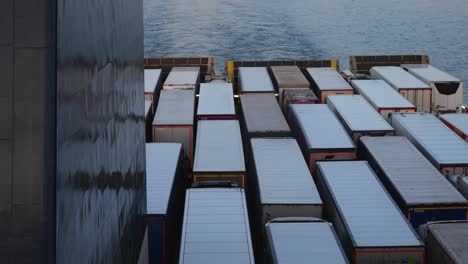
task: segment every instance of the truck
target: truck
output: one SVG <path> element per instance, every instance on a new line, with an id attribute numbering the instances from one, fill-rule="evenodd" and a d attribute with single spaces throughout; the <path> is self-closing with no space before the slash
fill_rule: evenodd
<path id="1" fill-rule="evenodd" d="M 432 112 L 432 88 L 403 69 L 403 68 L 395 66 L 375 66 L 370 69 L 370 74 L 373 79 L 381 79 L 385 81 L 396 90 L 404 97 L 410 101 L 415 107 L 416 105 L 417 112 L 424 112 L 428 113 Z"/>
<path id="2" fill-rule="evenodd" d="M 245 166 L 243 146 L 239 122 L 238 120 L 199 120 L 197 124 L 197 132 L 195 158 L 193 169 L 193 178 L 194 182 L 211 181 L 234 181 L 244 188 L 245 184 Z"/>
<path id="3" fill-rule="evenodd" d="M 152 136 L 153 142 L 160 142 L 181 143 L 183 147 L 185 154 L 189 161 L 189 166 L 191 169 L 193 164 L 194 130 L 195 92 L 194 90 L 162 90 L 159 102 L 152 125 Z"/>
<path id="4" fill-rule="evenodd" d="M 161 69 L 144 69 L 144 95 L 145 101 L 148 101 L 152 103 L 152 114 L 154 114 L 159 98 L 161 87 L 161 78 Z"/>
<path id="5" fill-rule="evenodd" d="M 312 85 L 312 88 L 318 96 L 322 104 L 326 103 L 327 96 L 334 94 L 354 94 L 353 88 L 350 85 L 338 72 L 336 69 L 329 67 L 321 67 L 317 68 L 306 68 L 310 78 L 309 79 Z"/>
<path id="6" fill-rule="evenodd" d="M 467 220 L 468 212 L 468 202 L 457 190 L 411 143 L 406 137 L 394 136 L 396 137 L 362 137 L 362 156 L 366 159 L 403 213 L 414 228 L 431 221 L 452 220 Z"/>
<path id="7" fill-rule="evenodd" d="M 239 67 L 239 89 L 240 93 L 274 93 L 275 91 L 274 87 L 266 67 Z"/>
<path id="8" fill-rule="evenodd" d="M 267 250 L 267 263 L 276 264 L 305 263 L 310 260 L 311 263 L 319 263 L 348 264 L 349 262 L 331 223 L 315 218 L 307 218 L 302 217 L 298 218 L 277 218 L 268 222 L 265 227 Z"/>
<path id="9" fill-rule="evenodd" d="M 430 162 L 446 176 L 455 175 L 468 175 L 468 143 L 462 139 L 454 132 L 440 121 L 438 118 L 431 114 L 423 113 L 416 113 L 412 114 L 394 114 L 391 121 L 397 135 L 406 136 Z"/>
<path id="10" fill-rule="evenodd" d="M 273 78 L 274 85 L 279 94 L 279 102 L 281 106 L 284 93 L 287 90 L 298 90 L 296 89 L 305 90 L 310 90 L 310 83 L 301 71 L 298 66 L 294 65 L 289 66 L 272 66 L 270 67 Z"/>
<path id="11" fill-rule="evenodd" d="M 208 120 L 231 119 L 236 119 L 236 114 L 234 104 L 233 89 L 231 83 L 221 83 L 214 82 L 210 83 L 204 83 L 200 84 L 200 91 L 197 112 L 197 120 Z"/>
<path id="12" fill-rule="evenodd" d="M 384 117 L 386 121 L 389 121 L 392 113 L 401 112 L 416 112 L 416 107 L 410 102 L 390 86 L 386 82 L 382 80 L 352 80 L 351 84 L 358 94 L 362 96 Z"/>
<path id="13" fill-rule="evenodd" d="M 432 88 L 432 109 L 436 112 L 456 112 L 463 103 L 463 84 L 461 80 L 429 64 L 404 64 L 400 66 Z"/>
<path id="14" fill-rule="evenodd" d="M 439 119 L 446 125 L 451 129 L 464 140 L 468 143 L 468 114 L 463 114 L 447 113 L 449 114 L 445 114 L 439 115 Z"/>
<path id="15" fill-rule="evenodd" d="M 303 154 L 308 165 L 311 173 L 315 173 L 315 162 L 322 160 L 356 160 L 357 150 L 356 146 L 335 114 L 324 104 L 291 104 L 292 115 L 291 122 L 294 133 L 302 149 Z"/>
<path id="16" fill-rule="evenodd" d="M 385 119 L 360 95 L 328 95 L 327 104 L 340 120 L 357 146 L 359 142 L 360 137 L 367 135 L 370 136 L 377 136 L 394 135 L 395 131 Z"/>
<path id="17" fill-rule="evenodd" d="M 424 264 L 425 252 L 424 245 L 383 186 L 366 161 L 324 161 L 317 163 L 317 185 L 322 197 L 326 214 L 333 225 L 348 257 L 351 262 L 357 264 L 386 264 L 405 263 Z"/>
<path id="18" fill-rule="evenodd" d="M 287 120 L 290 120 L 291 111 L 290 106 L 292 104 L 318 104 L 319 100 L 312 90 L 303 90 L 299 89 L 297 90 L 286 90 L 283 95 L 283 99 L 281 107 L 282 107 L 283 114 L 284 114 Z"/>
<path id="19" fill-rule="evenodd" d="M 173 67 L 170 72 L 163 85 L 163 89 L 167 90 L 176 89 L 187 89 L 196 90 L 198 87 L 200 76 L 200 67 Z"/>
<path id="20" fill-rule="evenodd" d="M 189 188 L 186 192 L 182 235 L 179 259 L 179 264 L 190 264 L 194 263 L 213 264 L 255 264 L 249 222 L 249 217 L 247 209 L 247 204 L 243 188 L 227 187 L 222 188 L 218 187 L 205 188 L 201 188 Z M 205 121 L 208 122 L 217 122 L 215 121 Z"/>
<path id="21" fill-rule="evenodd" d="M 145 220 L 147 224 L 148 236 L 148 264 L 158 264 L 175 263 L 178 259 L 181 232 L 183 204 L 185 199 L 185 178 L 186 168 L 184 167 L 182 145 L 178 143 L 146 143 L 146 211 Z"/>

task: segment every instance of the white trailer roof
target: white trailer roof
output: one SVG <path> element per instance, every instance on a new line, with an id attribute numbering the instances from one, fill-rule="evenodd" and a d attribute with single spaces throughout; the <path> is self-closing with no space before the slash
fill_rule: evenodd
<path id="1" fill-rule="evenodd" d="M 435 82 L 461 82 L 461 80 L 431 65 L 427 64 L 404 64 L 400 66 L 408 70 L 412 74 L 416 76 L 428 84 Z"/>
<path id="2" fill-rule="evenodd" d="M 346 131 L 334 113 L 324 104 L 292 104 L 291 108 L 304 136 L 308 149 L 354 149 L 355 145 Z"/>
<path id="3" fill-rule="evenodd" d="M 318 191 L 299 147 L 295 139 L 289 138 L 253 138 L 251 142 L 256 174 L 258 183 L 261 204 L 306 204 L 321 205 L 322 203 Z"/>
<path id="4" fill-rule="evenodd" d="M 362 143 L 382 171 L 405 202 L 406 206 L 419 205 L 448 204 L 460 204 L 467 205 L 468 202 L 456 189 L 411 143 L 406 137 L 365 137 L 360 138 Z"/>
<path id="5" fill-rule="evenodd" d="M 239 87 L 241 92 L 274 92 L 274 87 L 269 75 L 266 67 L 239 67 L 239 81 L 240 85 Z"/>
<path id="6" fill-rule="evenodd" d="M 182 145 L 178 143 L 146 143 L 146 184 L 147 214 L 166 214 L 170 196 L 175 178 L 181 152 L 182 148 Z"/>
<path id="7" fill-rule="evenodd" d="M 339 90 L 353 90 L 352 88 L 334 68 L 326 67 L 319 68 L 307 68 L 308 73 L 312 78 L 320 91 Z"/>
<path id="8" fill-rule="evenodd" d="M 239 123 L 237 120 L 198 120 L 197 137 L 193 172 L 245 172 L 244 155 Z"/>
<path id="9" fill-rule="evenodd" d="M 150 110 L 152 105 L 152 102 L 150 101 L 145 101 L 145 117 L 149 117 L 147 116 L 150 114 Z"/>
<path id="10" fill-rule="evenodd" d="M 194 116 L 195 94 L 194 90 L 162 90 L 160 96 L 158 105 L 153 123 L 153 125 L 193 125 Z"/>
<path id="11" fill-rule="evenodd" d="M 167 78 L 164 83 L 164 89 L 170 89 L 171 87 L 183 89 L 194 89 L 197 83 L 200 71 L 200 67 L 173 67 Z"/>
<path id="12" fill-rule="evenodd" d="M 249 93 L 247 94 L 242 94 L 240 97 L 242 110 L 247 132 L 251 133 L 260 132 L 280 132 L 289 133 L 290 129 L 273 93 Z"/>
<path id="13" fill-rule="evenodd" d="M 385 81 L 381 80 L 352 80 L 351 83 L 358 93 L 364 97 L 373 107 L 379 110 L 383 108 L 387 109 L 390 108 L 390 109 L 415 108 L 415 106 L 393 88 L 386 83 Z"/>
<path id="14" fill-rule="evenodd" d="M 318 168 L 329 191 L 333 197 L 340 215 L 346 226 L 356 247 L 380 247 L 403 246 L 419 246 L 422 244 L 418 239 L 409 224 L 404 217 L 369 166 L 366 161 L 328 161 L 326 162 L 317 162 Z"/>
<path id="15" fill-rule="evenodd" d="M 451 125 L 457 129 L 461 132 L 466 135 L 468 135 L 468 114 L 444 114 L 439 116 L 441 117 L 439 118 L 443 119 Z"/>
<path id="16" fill-rule="evenodd" d="M 415 113 L 417 114 L 396 114 L 392 116 L 392 122 L 393 123 L 398 135 L 405 135 L 432 163 L 438 167 L 442 165 L 468 165 L 468 144 L 432 114 Z"/>
<path id="17" fill-rule="evenodd" d="M 271 66 L 270 68 L 273 75 L 279 88 L 310 88 L 310 83 L 301 71 L 299 67 L 295 65 L 290 66 Z"/>
<path id="18" fill-rule="evenodd" d="M 157 84 L 158 84 L 161 74 L 161 69 L 145 69 L 144 72 L 144 83 L 145 93 L 150 93 L 154 92 L 155 89 Z"/>
<path id="19" fill-rule="evenodd" d="M 205 115 L 235 115 L 234 101 L 232 83 L 200 83 L 200 90 L 198 106 L 197 114 L 198 116 Z"/>
<path id="20" fill-rule="evenodd" d="M 360 95 L 328 95 L 327 103 L 336 114 L 340 116 L 346 127 L 353 132 L 366 131 L 392 131 L 394 130 L 376 110 Z"/>
<path id="21" fill-rule="evenodd" d="M 272 253 L 274 257 L 273 264 L 285 264 L 289 263 L 300 264 L 311 263 L 311 259 L 315 263 L 323 263 L 344 264 L 349 263 L 341 247 L 337 237 L 330 223 L 324 222 L 302 222 L 292 223 L 270 223 L 266 225 L 267 236 L 269 240 Z"/>
<path id="22" fill-rule="evenodd" d="M 375 66 L 370 69 L 370 73 L 373 79 L 382 79 L 391 85 L 395 89 L 399 90 L 400 89 L 429 89 L 430 87 L 426 84 L 400 67 L 394 66 Z"/>
<path id="23" fill-rule="evenodd" d="M 234 188 L 193 188 L 187 190 L 186 197 L 184 219 L 180 253 L 179 264 L 243 264 L 254 263 L 253 252 L 250 234 L 249 220 L 244 192 L 242 189 Z"/>

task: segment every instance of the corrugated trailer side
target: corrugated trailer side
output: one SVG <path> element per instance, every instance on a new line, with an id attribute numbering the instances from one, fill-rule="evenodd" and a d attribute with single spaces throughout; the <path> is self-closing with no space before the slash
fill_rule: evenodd
<path id="1" fill-rule="evenodd" d="M 301 71 L 298 66 L 292 65 L 294 66 L 271 66 L 270 69 L 273 77 L 273 81 L 279 94 L 279 100 L 280 106 L 282 103 L 283 95 L 284 91 L 289 90 L 297 90 L 295 89 L 310 90 L 310 83 Z"/>
<path id="2" fill-rule="evenodd" d="M 221 83 L 213 82 L 211 83 L 204 83 L 200 84 L 200 92 L 198 101 L 197 116 L 197 120 L 217 120 L 234 119 L 236 118 L 236 114 L 235 110 L 232 83 Z"/>
<path id="3" fill-rule="evenodd" d="M 320 68 L 307 68 L 308 76 L 311 83 L 313 89 L 318 96 L 322 104 L 326 103 L 326 99 L 328 95 L 345 94 L 354 94 L 353 88 L 349 84 L 338 72 L 335 68 L 327 67 L 322 67 Z"/>
<path id="4" fill-rule="evenodd" d="M 183 165 L 183 158 L 182 145 L 177 143 L 146 143 L 146 188 L 147 212 L 145 218 L 148 228 L 148 252 L 149 264 L 158 264 L 175 263 L 178 258 L 180 242 L 183 204 L 185 196 L 184 189 L 185 169 Z"/>
<path id="5" fill-rule="evenodd" d="M 464 140 L 468 143 L 468 114 L 444 114 L 439 116 L 440 120 L 451 129 Z"/>
<path id="6" fill-rule="evenodd" d="M 176 89 L 190 89 L 197 90 L 200 80 L 200 67 L 173 67 L 170 72 L 163 85 L 163 89 L 167 90 Z"/>
<path id="7" fill-rule="evenodd" d="M 283 96 L 284 98 L 281 106 L 282 108 L 283 113 L 288 121 L 290 120 L 291 112 L 290 105 L 293 104 L 315 104 L 319 103 L 319 100 L 312 90 L 304 90 L 298 89 L 300 90 L 288 90 L 284 92 Z"/>
<path id="8" fill-rule="evenodd" d="M 323 199 L 326 217 L 332 222 L 350 261 L 356 264 L 376 264 L 412 263 L 419 264 L 425 263 L 425 253 L 424 246 L 414 231 L 368 165 L 366 161 L 329 161 L 317 163 L 317 184 Z"/>
<path id="9" fill-rule="evenodd" d="M 367 160 L 402 211 L 407 217 L 414 228 L 431 221 L 452 220 L 467 220 L 468 214 L 468 202 L 456 189 L 411 143 L 407 138 L 403 137 L 361 137 L 362 147 L 362 156 Z"/>
<path id="10" fill-rule="evenodd" d="M 270 77 L 268 73 L 267 67 L 239 67 L 239 89 L 240 93 L 274 93 L 275 91 L 273 84 Z"/>

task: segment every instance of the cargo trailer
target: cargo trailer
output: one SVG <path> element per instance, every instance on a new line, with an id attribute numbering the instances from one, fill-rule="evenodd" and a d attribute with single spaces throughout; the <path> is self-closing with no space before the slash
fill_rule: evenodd
<path id="1" fill-rule="evenodd" d="M 290 106 L 292 111 L 291 120 L 292 128 L 302 150 L 311 173 L 314 173 L 315 165 L 315 161 L 326 160 L 351 160 L 356 159 L 357 148 L 350 137 L 334 113 L 324 104 L 294 104 Z"/>
<path id="2" fill-rule="evenodd" d="M 231 83 L 219 83 L 216 82 L 212 83 L 204 83 L 200 84 L 200 90 L 197 113 L 197 120 L 209 120 L 232 119 L 236 118 L 234 103 L 233 90 Z"/>
<path id="3" fill-rule="evenodd" d="M 468 143 L 468 114 L 456 114 L 453 113 L 449 114 L 444 114 L 439 116 L 440 120 L 445 124 L 457 134 L 464 140 Z"/>
<path id="4" fill-rule="evenodd" d="M 468 222 L 464 221 L 448 221 L 444 222 L 436 222 L 430 223 L 420 229 L 421 236 L 424 237 L 427 255 L 426 254 L 427 264 L 468 264 L 468 258 L 467 241 L 468 237 Z"/>
<path id="5" fill-rule="evenodd" d="M 158 106 L 153 123 L 153 142 L 165 142 L 182 143 L 185 154 L 189 161 L 190 168 L 192 167 L 193 161 L 193 137 L 194 139 L 193 130 L 194 123 L 195 91 L 193 90 L 162 90 Z"/>
<path id="6" fill-rule="evenodd" d="M 386 121 L 389 121 L 392 113 L 399 112 L 416 112 L 416 107 L 383 80 L 352 80 L 351 83 L 354 88 L 358 94 L 362 96 L 384 117 Z"/>
<path id="7" fill-rule="evenodd" d="M 200 67 L 173 67 L 170 72 L 163 85 L 163 89 L 167 90 L 176 89 L 191 89 L 196 90 L 199 83 L 200 73 Z"/>
<path id="8" fill-rule="evenodd" d="M 381 79 L 385 81 L 396 90 L 404 97 L 410 101 L 416 108 L 418 112 L 423 112 L 430 113 L 432 110 L 432 88 L 428 85 L 418 79 L 400 67 L 394 66 L 378 66 L 370 68 L 370 74 L 373 79 Z"/>
<path id="9" fill-rule="evenodd" d="M 275 91 L 273 84 L 269 75 L 266 67 L 239 67 L 239 87 L 240 93 L 274 93 Z"/>
<path id="10" fill-rule="evenodd" d="M 286 90 L 283 95 L 282 105 L 281 106 L 283 112 L 288 121 L 290 118 L 291 112 L 290 105 L 293 104 L 315 104 L 319 103 L 319 100 L 312 90 L 302 90 L 298 89 L 300 90 Z"/>
<path id="11" fill-rule="evenodd" d="M 385 189 L 366 161 L 327 161 L 317 163 L 317 184 L 323 200 L 326 215 L 333 225 L 348 257 L 351 262 L 357 264 L 385 264 L 406 263 L 423 264 L 425 252 L 423 243 L 419 239 L 414 231 Z"/>
<path id="12" fill-rule="evenodd" d="M 331 224 L 325 221 L 318 219 L 314 219 L 300 218 L 296 219 L 292 218 L 284 218 L 271 221 L 265 226 L 265 230 L 267 239 L 266 241 L 268 249 L 268 263 L 277 264 L 287 264 L 292 263 L 296 264 L 303 263 L 340 264 L 349 264 L 347 257 Z"/>
<path id="13" fill-rule="evenodd" d="M 374 170 L 381 181 L 414 228 L 431 221 L 452 220 L 467 220 L 468 212 L 468 202 L 457 190 L 411 143 L 406 137 L 361 137 L 363 156 Z"/>
<path id="14" fill-rule="evenodd" d="M 158 101 L 161 88 L 161 69 L 145 69 L 144 72 L 144 93 L 145 101 L 149 101 L 152 102 L 152 115 L 156 109 Z"/>
<path id="15" fill-rule="evenodd" d="M 181 235 L 182 215 L 185 192 L 184 179 L 185 181 L 182 145 L 178 143 L 146 143 L 146 193 L 147 209 L 145 219 L 147 223 L 148 233 L 148 252 L 149 264 L 174 263 L 178 260 L 179 248 L 179 243 Z"/>
<path id="16" fill-rule="evenodd" d="M 396 131 L 396 135 L 406 136 L 426 157 L 430 162 L 446 176 L 455 175 L 468 175 L 468 143 L 462 139 L 432 114 L 416 113 L 414 114 L 394 114 L 392 117 L 392 124 Z"/>
<path id="17" fill-rule="evenodd" d="M 245 167 L 243 147 L 239 123 L 237 120 L 198 120 L 196 145 L 194 167 L 193 165 L 194 182 L 209 181 L 221 181 L 226 180 L 238 182 L 243 188 L 245 184 Z"/>
<path id="18" fill-rule="evenodd" d="M 146 142 L 151 142 L 152 140 L 152 133 L 151 131 L 153 118 L 152 106 L 152 102 L 148 101 L 145 100 L 145 134 Z"/>
<path id="19" fill-rule="evenodd" d="M 318 96 L 320 100 L 320 103 L 326 103 L 326 99 L 328 95 L 341 94 L 354 94 L 353 88 L 349 84 L 337 71 L 335 68 L 327 67 L 321 67 L 319 68 L 307 68 L 307 71 L 310 77 L 311 84 L 314 91 Z"/>
<path id="20" fill-rule="evenodd" d="M 251 264 L 255 263 L 253 254 L 253 250 L 246 201 L 243 189 L 237 188 L 190 188 L 186 192 L 181 245 L 179 260 L 179 264 L 192 264 L 196 263 L 203 264 Z"/>
<path id="21" fill-rule="evenodd" d="M 300 67 L 293 65 L 295 66 L 272 66 L 270 67 L 272 74 L 275 87 L 279 94 L 279 102 L 281 106 L 284 93 L 287 90 L 295 90 L 299 89 L 304 90 L 310 90 L 310 84 L 309 82 L 299 68 Z"/>
<path id="22" fill-rule="evenodd" d="M 360 95 L 328 95 L 327 104 L 340 120 L 355 143 L 357 145 L 361 136 L 377 136 L 394 135 L 395 131 L 375 109 Z"/>
<path id="23" fill-rule="evenodd" d="M 456 112 L 463 103 L 463 84 L 461 80 L 429 64 L 405 64 L 400 66 L 432 88 L 432 110 L 438 112 Z"/>

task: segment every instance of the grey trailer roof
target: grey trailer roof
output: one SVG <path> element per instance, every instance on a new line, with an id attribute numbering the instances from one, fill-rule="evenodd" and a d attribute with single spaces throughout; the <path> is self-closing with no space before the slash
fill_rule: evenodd
<path id="1" fill-rule="evenodd" d="M 334 108 L 336 114 L 340 116 L 346 127 L 353 132 L 370 131 L 395 131 L 376 110 L 360 95 L 328 95 L 327 103 L 333 111 Z"/>
<path id="2" fill-rule="evenodd" d="M 404 68 L 409 72 L 420 79 L 429 84 L 433 82 L 461 82 L 461 80 L 429 64 L 404 64 L 400 66 Z"/>
<path id="3" fill-rule="evenodd" d="M 182 148 L 182 145 L 178 143 L 146 143 L 146 190 L 147 210 L 147 214 L 153 215 L 158 214 L 162 215 L 166 214 L 173 183 L 175 179 L 178 164 Z"/>
<path id="4" fill-rule="evenodd" d="M 456 189 L 411 143 L 406 137 L 365 137 L 360 138 L 362 143 L 379 167 L 405 202 L 407 206 L 422 205 L 445 204 L 460 204 L 467 205 L 468 202 Z"/>
<path id="5" fill-rule="evenodd" d="M 321 205 L 322 203 L 318 191 L 299 147 L 295 139 L 289 138 L 255 138 L 251 140 L 252 150 L 259 190 L 260 200 L 261 204 L 284 204 L 288 205 L 295 204 L 306 204 Z"/>
<path id="6" fill-rule="evenodd" d="M 382 79 L 391 85 L 395 90 L 404 89 L 429 89 L 430 87 L 426 84 L 417 78 L 400 67 L 394 66 L 375 66 L 370 69 L 370 73 L 373 79 Z"/>
<path id="7" fill-rule="evenodd" d="M 468 230 L 468 222 L 435 222 L 428 225 L 429 230 L 453 260 L 456 264 L 468 263 L 468 252 L 467 248 Z"/>
<path id="8" fill-rule="evenodd" d="M 244 155 L 239 123 L 237 120 L 198 120 L 197 137 L 193 172 L 245 172 Z"/>
<path id="9" fill-rule="evenodd" d="M 404 135 L 435 165 L 439 167 L 442 165 L 468 165 L 468 144 L 432 114 L 414 113 L 416 114 L 394 114 L 392 117 L 392 123 L 394 125 L 398 135 Z"/>
<path id="10" fill-rule="evenodd" d="M 158 84 L 161 74 L 161 69 L 145 69 L 144 72 L 144 81 L 145 93 L 150 93 L 154 92 L 155 89 L 157 84 Z"/>
<path id="11" fill-rule="evenodd" d="M 364 97 L 375 109 L 379 110 L 383 108 L 399 109 L 406 108 L 415 108 L 415 106 L 393 88 L 386 83 L 385 81 L 381 80 L 352 80 L 351 83 L 358 93 Z"/>
<path id="12" fill-rule="evenodd" d="M 326 162 L 317 162 L 318 168 L 337 206 L 339 213 L 347 228 L 356 247 L 380 247 L 403 246 L 420 246 L 421 244 L 413 230 L 373 172 L 366 161 L 330 161 Z"/>
<path id="13" fill-rule="evenodd" d="M 266 67 L 239 67 L 239 75 L 240 91 L 244 93 L 245 92 L 274 92 L 274 88 Z"/>
<path id="14" fill-rule="evenodd" d="M 158 105 L 153 123 L 153 125 L 193 125 L 195 100 L 195 94 L 194 90 L 162 90 L 160 96 Z"/>
<path id="15" fill-rule="evenodd" d="M 312 78 L 320 91 L 339 90 L 348 90 L 352 91 L 352 88 L 336 70 L 336 69 L 328 67 L 323 67 L 319 68 L 307 68 L 308 73 Z"/>
<path id="16" fill-rule="evenodd" d="M 291 108 L 304 136 L 308 149 L 355 149 L 355 146 L 353 142 L 343 126 L 334 113 L 324 104 L 292 104 Z"/>
<path id="17" fill-rule="evenodd" d="M 152 105 L 152 102 L 150 101 L 145 101 L 145 117 L 146 117 L 150 114 L 150 110 Z"/>
<path id="18" fill-rule="evenodd" d="M 443 119 L 461 132 L 466 135 L 468 135 L 468 114 L 444 114 L 440 115 L 440 118 Z"/>
<path id="19" fill-rule="evenodd" d="M 281 88 L 309 88 L 310 84 L 299 68 L 300 67 L 294 66 L 270 66 L 271 70 L 274 77 L 280 89 Z"/>
<path id="20" fill-rule="evenodd" d="M 290 223 L 268 223 L 266 226 L 266 231 L 273 257 L 273 264 L 285 264 L 289 263 L 300 264 L 313 263 L 321 263 L 345 264 L 349 263 L 345 255 L 331 224 L 326 222 L 304 222 Z"/>
<path id="21" fill-rule="evenodd" d="M 244 192 L 242 189 L 234 188 L 193 188 L 186 191 L 186 199 L 181 247 L 179 259 L 179 264 L 248 264 L 254 262 L 247 208 Z"/>
<path id="22" fill-rule="evenodd" d="M 248 93 L 246 94 L 241 94 L 240 97 L 244 120 L 245 120 L 247 132 L 251 133 L 260 132 L 282 132 L 289 133 L 290 129 L 273 93 Z"/>
<path id="23" fill-rule="evenodd" d="M 167 78 L 164 83 L 165 89 L 172 87 L 183 89 L 194 89 L 197 83 L 200 71 L 200 67 L 173 67 Z"/>
<path id="24" fill-rule="evenodd" d="M 197 115 L 235 115 L 234 101 L 232 83 L 201 83 L 200 86 L 199 102 L 198 103 Z"/>

